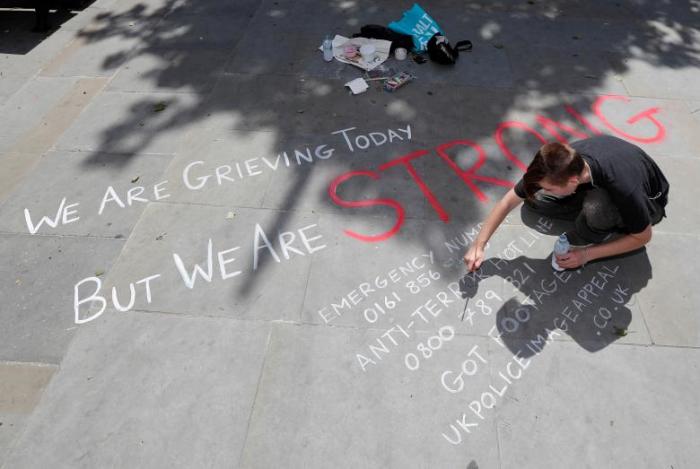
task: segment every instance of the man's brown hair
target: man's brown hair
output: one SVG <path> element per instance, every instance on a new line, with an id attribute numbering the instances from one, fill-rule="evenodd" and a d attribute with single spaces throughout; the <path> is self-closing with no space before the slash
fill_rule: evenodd
<path id="1" fill-rule="evenodd" d="M 570 177 L 578 175 L 584 170 L 584 163 L 583 159 L 573 148 L 568 145 L 556 142 L 544 144 L 537 152 L 533 160 L 529 165 L 523 178 L 524 188 L 528 198 L 534 197 L 535 193 L 541 188 L 539 182 L 546 178 L 551 183 L 555 185 L 565 185 Z"/>

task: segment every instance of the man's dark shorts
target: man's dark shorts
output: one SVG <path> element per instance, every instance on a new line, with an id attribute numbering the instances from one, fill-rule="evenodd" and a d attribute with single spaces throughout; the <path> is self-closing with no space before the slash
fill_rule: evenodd
<path id="1" fill-rule="evenodd" d="M 575 233 L 586 242 L 597 244 L 607 240 L 612 233 L 627 233 L 618 209 L 612 202 L 608 193 L 604 189 L 596 188 L 589 188 L 584 190 L 580 190 L 571 195 L 560 198 L 545 194 L 541 190 L 536 194 L 534 200 L 526 199 L 525 204 L 536 213 L 554 218 L 575 221 Z M 647 199 L 647 205 L 650 221 L 652 225 L 659 223 L 665 215 L 665 209 L 654 199 Z"/>

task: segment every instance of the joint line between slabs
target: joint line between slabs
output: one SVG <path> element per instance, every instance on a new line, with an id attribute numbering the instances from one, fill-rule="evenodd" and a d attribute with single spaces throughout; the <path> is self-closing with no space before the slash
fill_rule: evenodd
<path id="1" fill-rule="evenodd" d="M 264 355 L 262 360 L 261 367 L 256 386 L 256 388 L 246 426 L 245 437 L 242 445 L 240 454 L 239 455 L 237 467 L 240 467 L 245 452 L 253 416 L 262 379 L 265 369 L 271 339 L 274 328 L 270 327 L 267 338 Z"/>

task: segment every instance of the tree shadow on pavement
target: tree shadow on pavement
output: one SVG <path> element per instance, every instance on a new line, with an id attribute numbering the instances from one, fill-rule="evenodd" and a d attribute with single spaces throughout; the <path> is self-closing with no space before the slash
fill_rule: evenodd
<path id="1" fill-rule="evenodd" d="M 342 83 L 361 74 L 348 65 L 323 63 L 317 48 L 324 35 L 336 32 L 349 36 L 365 24 L 385 24 L 401 16 L 405 2 L 280 0 L 225 2 L 209 0 L 162 0 L 148 4 L 132 1 L 114 2 L 115 7 L 102 13 L 78 35 L 89 44 L 121 38 L 129 45 L 104 57 L 103 69 L 116 71 L 110 91 L 135 93 L 131 106 L 102 132 L 97 152 L 113 153 L 116 166 L 138 155 L 158 151 L 153 142 L 164 137 L 175 140 L 178 157 L 193 149 L 201 129 L 218 129 L 219 135 L 240 131 L 267 132 L 275 140 L 271 155 L 311 142 L 319 142 L 338 129 L 354 126 L 366 132 L 381 128 L 411 125 L 415 138 L 431 150 L 448 141 L 478 142 L 485 150 L 487 175 L 514 183 L 542 141 L 529 132 L 508 133 L 505 144 L 493 136 L 501 122 L 520 119 L 549 139 L 557 137 L 540 121 L 535 122 L 534 114 L 546 116 L 579 130 L 572 135 L 560 129 L 562 138 L 573 139 L 593 132 L 567 110 L 568 106 L 588 115 L 599 94 L 627 94 L 620 76 L 641 64 L 672 69 L 700 66 L 697 29 L 692 2 L 657 2 L 637 0 L 593 4 L 567 0 L 543 3 L 514 1 L 432 2 L 429 11 L 453 40 L 473 39 L 474 52 L 463 55 L 456 67 L 449 70 L 433 64 L 411 65 L 420 78 L 393 95 L 374 88 L 360 96 L 349 96 Z M 469 188 L 439 159 L 420 167 L 435 199 L 441 202 L 452 225 L 469 226 L 479 222 L 506 188 L 479 181 Z M 317 174 L 317 168 L 333 167 L 336 176 L 353 169 L 360 153 L 366 170 L 377 170 L 372 161 L 395 158 L 402 154 L 386 146 L 330 159 L 288 174 L 293 181 L 285 186 L 285 202 L 281 208 L 271 232 L 284 232 L 292 210 L 299 209 L 302 190 L 315 178 L 324 178 L 316 197 L 317 211 L 357 217 L 369 212 L 341 210 L 327 195 L 333 177 Z M 614 121 L 618 127 L 644 137 L 657 131 L 651 119 L 625 120 L 640 109 L 636 108 Z M 397 195 L 380 180 L 357 178 L 346 185 L 368 190 L 374 199 L 387 199 Z M 450 150 L 449 157 L 459 165 L 462 158 L 468 167 L 477 156 L 465 143 Z M 576 341 L 598 343 L 601 339 L 590 335 L 597 330 L 571 324 L 571 333 Z M 236 294 L 246 295 L 252 284 L 265 276 L 250 275 Z M 406 215 L 432 222 L 440 219 L 432 209 L 425 215 L 414 211 Z M 524 262 L 544 270 L 535 260 L 509 261 L 514 269 Z M 152 112 L 161 100 L 169 100 L 167 112 Z M 434 248 L 428 240 L 410 240 L 426 250 Z M 132 73 L 137 84 L 119 83 L 126 73 Z M 413 183 L 401 189 L 414 195 L 421 190 Z M 621 327 L 630 323 L 618 312 L 615 323 Z M 271 261 L 264 257 L 258 271 L 263 271 Z M 246 159 L 232 150 L 231 161 Z M 392 218 L 391 206 L 379 213 Z M 483 190 L 483 197 L 475 197 L 474 187 Z M 593 125 L 610 132 L 599 120 Z M 631 290 L 637 291 L 644 286 L 639 281 Z M 511 306 L 499 313 L 506 319 Z"/>

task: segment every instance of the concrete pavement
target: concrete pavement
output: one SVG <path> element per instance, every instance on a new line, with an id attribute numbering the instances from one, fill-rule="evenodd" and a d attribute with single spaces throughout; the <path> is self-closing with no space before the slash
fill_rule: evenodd
<path id="1" fill-rule="evenodd" d="M 700 22 L 697 2 L 451 1 L 421 3 L 454 42 L 469 38 L 475 46 L 452 67 L 388 60 L 385 66 L 414 73 L 417 79 L 391 94 L 374 81 L 366 93 L 352 97 L 342 84 L 362 74 L 350 65 L 324 62 L 317 46 L 326 34 L 355 34 L 363 24 L 389 24 L 413 2 L 328 1 L 98 0 L 43 37 L 22 30 L 32 22 L 0 10 L 0 229 L 0 468 L 42 467 L 441 468 L 692 468 L 698 465 L 700 360 L 697 209 L 700 136 Z M 515 210 L 489 243 L 488 260 L 477 275 L 466 275 L 460 259 L 492 206 L 518 178 L 543 140 L 571 140 L 606 132 L 638 144 L 654 157 L 672 184 L 668 213 L 645 250 L 554 275 L 548 263 L 552 245 L 567 224 Z"/>

